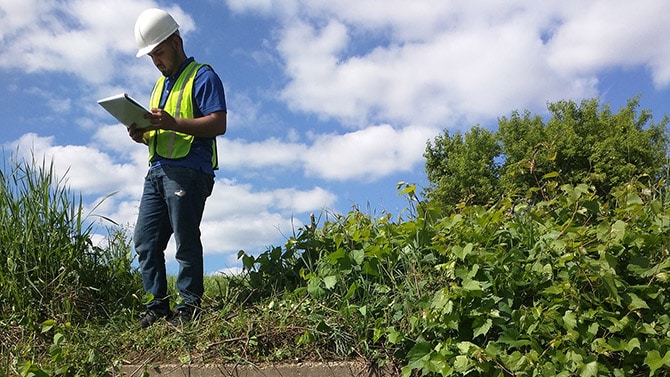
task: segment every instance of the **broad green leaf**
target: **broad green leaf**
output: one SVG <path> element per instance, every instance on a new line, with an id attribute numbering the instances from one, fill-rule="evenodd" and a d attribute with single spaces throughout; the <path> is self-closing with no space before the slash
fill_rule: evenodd
<path id="1" fill-rule="evenodd" d="M 468 341 L 463 341 L 456 344 L 457 347 L 461 353 L 467 355 L 471 355 L 473 351 L 479 349 L 479 347 L 473 343 Z"/>
<path id="2" fill-rule="evenodd" d="M 569 350 L 566 354 L 567 358 L 571 361 L 580 364 L 578 363 L 583 363 L 583 359 L 582 355 L 572 350 Z"/>
<path id="3" fill-rule="evenodd" d="M 608 241 L 610 236 L 611 228 L 611 226 L 605 222 L 600 222 L 595 226 L 596 230 L 597 237 L 599 241 Z"/>
<path id="4" fill-rule="evenodd" d="M 610 338 L 609 343 L 606 339 L 602 338 L 595 338 L 590 342 L 591 350 L 598 354 L 609 353 L 615 349 L 615 347 L 611 345 L 612 341 Z"/>
<path id="5" fill-rule="evenodd" d="M 639 339 L 637 338 L 632 338 L 627 342 L 626 351 L 630 353 L 636 348 L 641 349 L 641 345 Z"/>
<path id="6" fill-rule="evenodd" d="M 352 298 L 350 297 L 353 297 L 358 288 L 359 287 L 358 282 L 354 281 L 350 286 L 347 293 L 344 298 L 344 300 L 348 300 Z"/>
<path id="7" fill-rule="evenodd" d="M 429 371 L 439 373 L 450 370 L 445 357 L 437 352 L 433 352 L 428 362 L 427 366 Z"/>
<path id="8" fill-rule="evenodd" d="M 529 339 L 519 339 L 517 334 L 513 331 L 505 331 L 499 339 L 499 342 L 502 343 L 509 344 L 511 347 L 516 348 L 526 346 L 532 343 Z"/>
<path id="9" fill-rule="evenodd" d="M 655 335 L 658 333 L 657 332 L 653 325 L 648 323 L 642 323 L 642 327 L 639 332 L 643 334 L 651 335 Z"/>
<path id="10" fill-rule="evenodd" d="M 551 285 L 543 290 L 542 292 L 543 294 L 552 295 L 559 295 L 563 293 L 563 288 L 560 286 L 555 285 Z"/>
<path id="11" fill-rule="evenodd" d="M 310 331 L 305 330 L 301 335 L 297 337 L 296 341 L 296 345 L 300 346 L 301 345 L 305 345 L 313 343 L 315 341 L 315 337 L 313 333 Z"/>
<path id="12" fill-rule="evenodd" d="M 463 289 L 467 291 L 482 291 L 482 287 L 479 281 L 473 280 L 467 278 L 463 280 L 462 285 Z"/>
<path id="13" fill-rule="evenodd" d="M 324 278 L 323 281 L 326 288 L 327 289 L 332 289 L 337 283 L 337 277 L 333 275 L 331 275 Z"/>
<path id="14" fill-rule="evenodd" d="M 51 373 L 47 373 L 47 372 L 41 369 L 36 365 L 34 365 L 30 362 L 26 362 L 23 367 L 22 376 L 37 377 L 47 377 L 51 376 Z"/>
<path id="15" fill-rule="evenodd" d="M 455 359 L 453 366 L 454 366 L 454 370 L 458 372 L 463 373 L 467 372 L 470 368 L 470 366 L 471 362 L 467 356 L 463 355 L 457 355 Z"/>
<path id="16" fill-rule="evenodd" d="M 636 295 L 637 294 L 632 293 L 623 294 L 625 299 L 628 304 L 628 309 L 632 310 L 645 309 L 649 309 L 649 307 L 647 303 Z"/>
<path id="17" fill-rule="evenodd" d="M 620 320 L 614 317 L 608 317 L 608 320 L 612 322 L 612 325 L 608 327 L 608 331 L 615 333 L 621 331 L 629 325 L 630 321 L 629 317 L 624 317 Z"/>
<path id="18" fill-rule="evenodd" d="M 441 308 L 443 307 L 450 301 L 447 288 L 444 288 L 439 290 L 435 293 L 431 302 L 431 308 Z"/>
<path id="19" fill-rule="evenodd" d="M 55 326 L 56 322 L 55 320 L 51 319 L 49 320 L 47 320 L 42 323 L 42 327 L 41 332 L 44 333 L 48 332 L 49 331 Z"/>
<path id="20" fill-rule="evenodd" d="M 505 363 L 512 371 L 516 371 L 523 367 L 523 366 L 526 362 L 526 359 L 522 353 L 518 351 L 515 351 L 508 355 L 504 358 Z"/>
<path id="21" fill-rule="evenodd" d="M 474 329 L 473 336 L 474 339 L 480 335 L 486 335 L 492 326 L 492 321 L 489 317 L 484 323 Z"/>
<path id="22" fill-rule="evenodd" d="M 577 324 L 577 321 L 576 316 L 574 312 L 570 310 L 569 310 L 567 311 L 566 311 L 562 319 L 563 319 L 564 326 L 567 330 L 571 330 L 575 328 Z"/>
<path id="23" fill-rule="evenodd" d="M 150 302 L 154 300 L 154 295 L 150 293 L 143 294 L 141 302 L 145 305 L 150 303 Z"/>
<path id="24" fill-rule="evenodd" d="M 670 351 L 667 351 L 663 357 L 661 357 L 659 351 L 655 350 L 651 350 L 644 359 L 644 363 L 650 368 L 650 376 L 654 374 L 656 370 L 662 367 L 666 364 L 670 362 Z"/>
<path id="25" fill-rule="evenodd" d="M 626 200 L 626 204 L 629 208 L 632 207 L 636 207 L 644 205 L 644 203 L 640 197 L 635 193 L 629 194 Z"/>
<path id="26" fill-rule="evenodd" d="M 390 344 L 396 344 L 403 338 L 403 334 L 395 329 L 394 327 L 389 327 L 387 330 L 387 339 Z"/>
<path id="27" fill-rule="evenodd" d="M 595 322 L 588 326 L 587 332 L 591 337 L 595 337 L 597 334 L 599 327 L 598 323 L 595 323 Z"/>
<path id="28" fill-rule="evenodd" d="M 407 195 L 414 196 L 414 195 L 416 191 L 416 184 L 409 184 L 405 182 L 399 182 L 397 185 L 397 189 L 399 190 L 398 195 L 402 196 Z M 399 189 L 403 187 L 405 187 L 401 190 Z"/>
<path id="29" fill-rule="evenodd" d="M 462 247 L 458 245 L 454 245 L 452 248 L 452 251 L 456 257 L 463 261 L 467 256 L 471 254 L 473 249 L 473 243 L 469 243 Z"/>
<path id="30" fill-rule="evenodd" d="M 615 300 L 615 303 L 620 304 L 621 302 L 621 297 L 620 297 L 618 289 L 617 290 L 616 285 L 613 274 L 606 274 L 602 276 L 602 279 L 605 284 L 604 284 L 611 297 Z"/>
<path id="31" fill-rule="evenodd" d="M 625 234 L 626 228 L 626 223 L 620 220 L 617 220 L 611 227 L 610 235 L 612 240 L 618 242 L 620 242 L 623 238 Z"/>
<path id="32" fill-rule="evenodd" d="M 190 354 L 184 354 L 186 355 L 179 356 L 179 360 L 181 364 L 187 365 L 191 363 L 192 359 Z"/>
<path id="33" fill-rule="evenodd" d="M 337 250 L 329 254 L 325 257 L 329 262 L 330 264 L 335 265 L 339 262 L 338 261 L 346 256 L 346 250 L 342 248 L 338 248 Z"/>
<path id="34" fill-rule="evenodd" d="M 317 277 L 313 277 L 308 280 L 307 285 L 307 290 L 309 294 L 315 297 L 320 297 L 324 295 L 325 294 L 325 290 L 321 287 L 321 279 Z"/>
<path id="35" fill-rule="evenodd" d="M 253 269 L 255 262 L 255 260 L 253 256 L 248 255 L 242 250 L 241 249 L 238 253 L 238 260 L 241 256 L 242 257 L 242 261 L 243 267 L 244 269 L 249 271 Z"/>
<path id="36" fill-rule="evenodd" d="M 598 201 L 592 200 L 587 200 L 582 203 L 583 207 L 593 214 L 598 214 L 600 210 L 600 204 Z"/>
<path id="37" fill-rule="evenodd" d="M 356 265 L 361 265 L 363 262 L 365 258 L 365 251 L 363 250 L 354 250 L 352 251 L 351 252 L 351 257 Z"/>
<path id="38" fill-rule="evenodd" d="M 598 373 L 598 365 L 597 361 L 593 361 L 591 362 L 583 365 L 580 369 L 580 377 L 587 377 L 596 376 Z"/>
<path id="39" fill-rule="evenodd" d="M 433 344 L 426 342 L 417 342 L 412 348 L 407 355 L 407 366 L 411 369 L 418 369 L 422 368 L 424 363 L 429 360 L 431 352 L 433 352 Z"/>
<path id="40" fill-rule="evenodd" d="M 53 341 L 53 345 L 58 346 L 60 346 L 65 339 L 65 337 L 62 333 L 58 332 L 59 333 L 54 334 Z"/>

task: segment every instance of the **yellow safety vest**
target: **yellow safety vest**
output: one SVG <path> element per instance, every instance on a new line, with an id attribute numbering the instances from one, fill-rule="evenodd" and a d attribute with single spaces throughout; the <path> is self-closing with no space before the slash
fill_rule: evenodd
<path id="1" fill-rule="evenodd" d="M 186 66 L 179 76 L 171 89 L 163 109 L 175 118 L 194 118 L 193 84 L 197 71 L 205 64 L 200 64 L 193 61 Z M 176 159 L 186 157 L 189 153 L 195 137 L 187 134 L 170 130 L 149 130 L 144 136 L 149 147 L 149 161 L 156 155 L 170 159 Z M 159 106 L 164 87 L 165 77 L 161 76 L 157 81 L 154 87 L 151 95 L 150 104 L 151 108 L 158 108 Z M 213 138 L 212 145 L 212 165 L 214 169 L 218 169 L 218 162 L 216 144 L 215 138 Z"/>

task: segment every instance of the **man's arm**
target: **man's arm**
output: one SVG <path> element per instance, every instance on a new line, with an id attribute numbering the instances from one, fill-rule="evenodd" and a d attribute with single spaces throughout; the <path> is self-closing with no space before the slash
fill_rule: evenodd
<path id="1" fill-rule="evenodd" d="M 161 109 L 155 108 L 151 110 L 151 114 L 147 115 L 154 129 L 159 129 L 170 130 L 179 132 L 197 137 L 210 138 L 225 134 L 227 127 L 227 113 L 223 111 L 214 112 L 199 118 L 182 118 L 176 119 L 166 112 Z"/>
<path id="2" fill-rule="evenodd" d="M 175 119 L 168 113 L 160 109 L 152 109 L 152 113 L 147 116 L 151 120 L 152 128 L 137 129 L 133 126 L 129 127 L 128 131 L 131 138 L 138 143 L 147 144 L 143 136 L 146 131 L 160 129 L 171 130 L 195 136 L 196 137 L 210 138 L 225 134 L 227 127 L 227 113 L 224 111 L 215 112 L 199 118 L 190 119 L 186 118 Z"/>

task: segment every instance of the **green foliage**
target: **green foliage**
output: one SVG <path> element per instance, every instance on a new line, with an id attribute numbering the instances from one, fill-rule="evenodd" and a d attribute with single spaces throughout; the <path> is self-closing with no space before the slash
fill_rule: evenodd
<path id="1" fill-rule="evenodd" d="M 25 162 L 0 171 L 0 221 L 3 225 L 0 235 L 0 259 L 8 261 L 0 266 L 0 278 L 3 288 L 0 292 L 0 312 L 9 314 L 19 308 L 30 308 L 21 314 L 32 320 L 42 321 L 55 316 L 65 316 L 63 320 L 80 320 L 99 316 L 129 304 L 131 297 L 138 287 L 137 282 L 131 278 L 130 259 L 130 248 L 121 230 L 112 230 L 107 240 L 109 246 L 105 249 L 93 245 L 91 238 L 92 223 L 87 224 L 81 200 L 76 201 L 62 182 L 55 182 L 53 167 L 43 164 L 40 168 Z"/>
<path id="2" fill-rule="evenodd" d="M 447 131 L 428 144 L 425 152 L 427 176 L 431 184 L 427 191 L 427 197 L 442 204 L 444 209 L 453 210 L 458 203 L 485 204 L 507 197 L 524 197 L 534 202 L 545 200 L 544 177 L 558 175 L 565 183 L 575 185 L 586 183 L 594 187 L 598 196 L 606 201 L 611 198 L 612 190 L 637 178 L 652 182 L 667 175 L 669 138 L 666 131 L 667 117 L 659 123 L 653 123 L 650 111 L 638 111 L 639 99 L 634 97 L 617 113 L 613 113 L 606 104 L 601 104 L 595 99 L 582 101 L 579 105 L 571 101 L 561 101 L 547 105 L 550 115 L 545 123 L 541 117 L 528 113 L 513 112 L 510 117 L 501 117 L 496 133 L 475 127 L 463 137 L 459 134 L 450 137 Z"/>
<path id="3" fill-rule="evenodd" d="M 107 323 L 113 315 L 133 307 L 136 303 L 132 296 L 141 290 L 141 281 L 137 273 L 131 271 L 130 247 L 124 232 L 117 228 L 109 228 L 106 247 L 94 246 L 92 240 L 92 223 L 87 221 L 81 201 L 74 198 L 62 181 L 56 181 L 52 165 L 18 162 L 9 167 L 7 162 L 0 172 L 0 249 L 0 286 L 0 374 L 6 371 L 4 365 L 15 364 L 21 360 L 28 360 L 23 369 L 25 375 L 44 375 L 44 371 L 32 359 L 46 348 L 51 364 L 59 366 L 51 371 L 52 375 L 71 375 L 72 359 L 68 359 L 63 347 L 66 337 L 64 329 L 71 329 L 70 325 L 61 327 L 51 340 L 45 337 L 38 324 L 51 324 L 48 330 L 52 330 L 55 323 Z M 85 365 L 75 355 L 76 365 Z"/>
<path id="4" fill-rule="evenodd" d="M 346 215 L 335 215 L 318 229 L 309 227 L 287 242 L 287 248 L 301 245 L 301 250 L 321 256 L 313 264 L 299 264 L 306 284 L 286 294 L 307 307 L 290 313 L 306 329 L 295 340 L 298 346 L 315 345 L 342 357 L 365 356 L 380 364 L 402 365 L 402 376 L 425 375 L 448 376 L 528 375 L 545 376 L 649 375 L 670 374 L 670 325 L 668 293 L 670 286 L 670 213 L 663 183 L 651 187 L 638 182 L 615 189 L 612 201 L 604 202 L 591 185 L 555 184 L 558 177 L 549 177 L 543 196 L 547 199 L 533 204 L 504 200 L 492 206 L 462 205 L 451 215 L 443 218 L 436 202 L 419 202 L 413 185 L 401 184 L 398 189 L 410 199 L 411 219 L 393 221 L 389 214 L 375 219 L 355 209 Z M 289 263 L 292 275 L 298 264 Z"/>
<path id="5" fill-rule="evenodd" d="M 323 250 L 314 237 L 314 233 L 316 229 L 316 220 L 312 213 L 311 218 L 311 225 L 304 227 L 301 232 L 286 243 L 285 248 L 279 247 L 271 247 L 257 256 L 250 255 L 240 249 L 237 258 L 241 260 L 244 273 L 244 280 L 234 279 L 230 281 L 233 287 L 242 290 L 241 296 L 248 302 L 253 302 L 262 298 L 293 290 L 300 286 L 303 280 L 300 274 L 303 268 L 312 266 L 320 257 Z"/>
<path id="6" fill-rule="evenodd" d="M 428 142 L 425 155 L 427 178 L 432 184 L 430 195 L 434 200 L 452 207 L 456 204 L 462 202 L 470 204 L 486 204 L 499 198 L 503 193 L 499 184 L 500 166 L 496 163 L 496 159 L 502 152 L 501 147 L 494 133 L 485 129 L 476 126 L 464 136 L 458 133 L 450 137 L 448 131 L 445 130 L 444 135 L 438 135 L 433 142 Z"/>
<path id="7" fill-rule="evenodd" d="M 603 202 L 591 185 L 546 185 L 545 200 L 534 204 L 505 200 L 489 206 L 462 205 L 446 218 L 436 203 L 418 200 L 416 186 L 403 183 L 397 189 L 408 198 L 407 219 L 386 214 L 376 218 L 355 209 L 344 215 L 329 215 L 320 227 L 314 221 L 301 229 L 281 247 L 273 247 L 254 257 L 240 252 L 245 271 L 241 276 L 208 278 L 206 300 L 209 310 L 200 321 L 177 331 L 161 324 L 139 331 L 132 316 L 88 328 L 75 327 L 66 321 L 46 321 L 26 333 L 29 343 L 43 346 L 20 352 L 42 356 L 15 363 L 13 369 L 25 375 L 66 375 L 85 370 L 105 371 L 126 359 L 138 364 L 149 360 L 187 364 L 300 360 L 336 360 L 363 358 L 375 365 L 388 366 L 402 376 L 577 376 L 669 375 L 670 371 L 670 302 L 667 297 L 670 286 L 670 211 L 662 182 L 653 187 L 638 182 L 613 191 L 614 200 Z"/>
<path id="8" fill-rule="evenodd" d="M 545 195 L 551 198 L 531 206 L 504 201 L 492 207 L 468 206 L 447 218 L 431 218 L 430 203 L 419 203 L 417 219 L 392 223 L 388 216 L 374 221 L 357 210 L 328 223 L 314 236 L 329 247 L 312 271 L 305 272 L 307 294 L 328 304 L 331 309 L 339 312 L 351 334 L 358 334 L 356 349 L 389 360 L 402 360 L 404 375 L 531 375 L 630 375 L 658 371 L 670 372 L 670 324 L 668 295 L 670 266 L 669 251 L 670 211 L 660 199 L 651 196 L 649 188 L 628 187 L 616 194 L 618 206 L 610 209 L 588 185 L 563 185 Z M 318 338 L 316 329 L 311 339 Z"/>

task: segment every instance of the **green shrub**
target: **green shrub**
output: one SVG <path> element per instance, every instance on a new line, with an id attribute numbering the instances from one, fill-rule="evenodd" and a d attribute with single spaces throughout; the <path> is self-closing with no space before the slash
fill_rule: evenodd
<path id="1" fill-rule="evenodd" d="M 356 210 L 325 223 L 305 245 L 318 246 L 321 256 L 311 269 L 302 269 L 307 284 L 294 292 L 308 295 L 325 308 L 311 312 L 313 326 L 298 341 L 327 345 L 338 333 L 343 357 L 364 354 L 380 363 L 395 362 L 403 366 L 402 375 L 541 375 L 644 375 L 670 371 L 670 292 L 670 212 L 660 196 L 655 198 L 649 188 L 628 186 L 618 192 L 610 208 L 589 186 L 547 185 L 550 199 L 532 206 L 505 200 L 493 206 L 461 206 L 457 213 L 440 219 L 432 203 L 418 203 L 414 219 L 394 222 L 387 215 L 375 220 Z"/>

